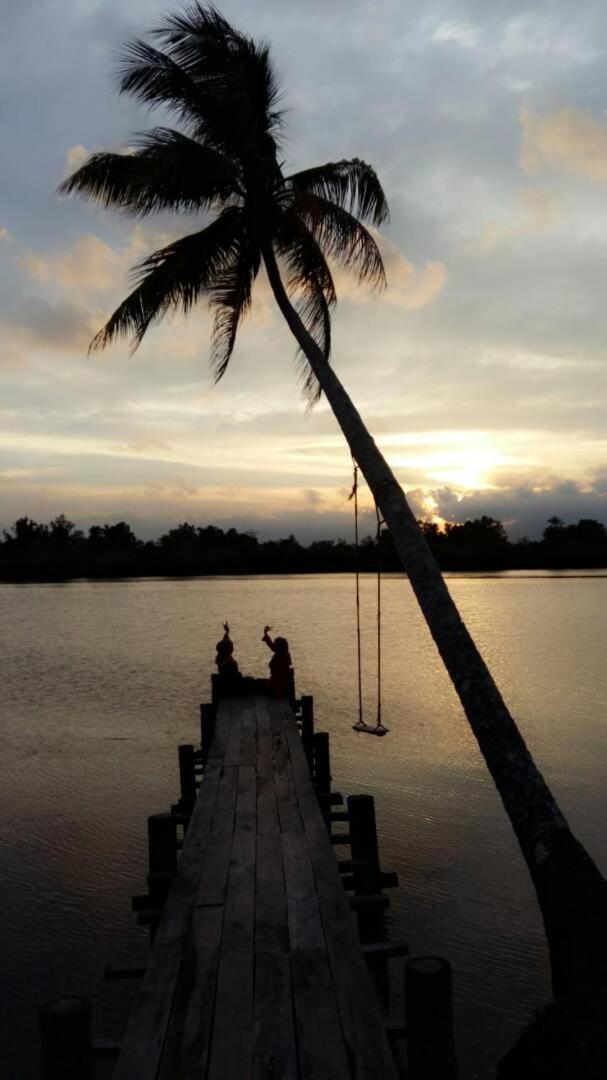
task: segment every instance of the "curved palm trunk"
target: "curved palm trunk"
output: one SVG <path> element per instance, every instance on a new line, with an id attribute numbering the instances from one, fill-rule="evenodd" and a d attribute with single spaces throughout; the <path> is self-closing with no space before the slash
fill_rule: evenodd
<path id="1" fill-rule="evenodd" d="M 457 609 L 422 532 L 397 481 L 340 382 L 292 306 L 283 286 L 273 251 L 264 249 L 264 259 L 271 287 L 279 307 L 322 388 L 391 533 L 397 551 L 515 831 L 537 893 L 547 935 L 555 996 L 562 996 L 586 984 L 607 983 L 607 936 L 605 904 L 607 885 L 589 855 L 574 835 L 537 767 Z"/>

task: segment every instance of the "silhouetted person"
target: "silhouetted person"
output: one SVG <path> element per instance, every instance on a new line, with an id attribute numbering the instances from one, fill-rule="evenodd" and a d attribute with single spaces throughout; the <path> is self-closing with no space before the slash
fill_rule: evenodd
<path id="1" fill-rule="evenodd" d="M 229 626 L 227 621 L 224 625 L 224 637 L 216 644 L 216 656 L 215 661 L 220 679 L 219 692 L 223 696 L 242 693 L 241 685 L 243 681 L 237 662 L 233 655 L 234 647 L 229 635 Z"/>
<path id="2" fill-rule="evenodd" d="M 284 697 L 288 695 L 290 687 L 291 658 L 287 639 L 283 637 L 276 637 L 273 641 L 269 635 L 270 626 L 265 626 L 262 640 L 267 644 L 274 654 L 269 664 L 270 672 L 270 677 L 267 681 L 268 692 L 275 697 Z"/>

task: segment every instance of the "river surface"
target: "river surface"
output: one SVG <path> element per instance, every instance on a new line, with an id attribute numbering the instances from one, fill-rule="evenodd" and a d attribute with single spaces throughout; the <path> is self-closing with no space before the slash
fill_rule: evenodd
<path id="1" fill-rule="evenodd" d="M 166 810 L 178 795 L 177 743 L 198 741 L 198 702 L 209 699 L 209 676 L 223 619 L 229 618 L 241 670 L 263 675 L 269 657 L 260 637 L 266 621 L 289 638 L 299 693 L 314 694 L 318 728 L 330 731 L 335 790 L 375 794 L 383 868 L 399 872 L 401 887 L 391 892 L 393 932 L 409 940 L 412 953 L 445 955 L 453 965 L 460 1080 L 493 1077 L 495 1063 L 549 994 L 546 952 L 534 896 L 510 826 L 405 578 L 389 574 L 383 588 L 383 701 L 389 737 L 375 740 L 350 731 L 356 716 L 356 644 L 352 578 L 338 575 L 0 585 L 0 727 L 2 738 L 0 924 L 1 1075 L 8 1080 L 38 1080 L 37 1011 L 42 1000 L 69 992 L 92 998 L 96 1035 L 121 1035 L 135 989 L 127 982 L 102 982 L 105 963 L 135 963 L 145 957 L 147 937 L 130 912 L 130 895 L 145 892 L 147 815 Z M 448 584 L 540 767 L 577 834 L 603 870 L 607 872 L 607 666 L 604 661 L 607 632 L 607 576 L 565 573 L 450 576 Z M 374 580 L 363 578 L 362 602 L 365 704 L 372 718 L 376 664 Z"/>

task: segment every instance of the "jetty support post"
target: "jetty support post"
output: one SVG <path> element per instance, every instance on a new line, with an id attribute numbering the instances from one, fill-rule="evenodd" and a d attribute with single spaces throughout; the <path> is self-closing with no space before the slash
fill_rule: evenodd
<path id="1" fill-rule="evenodd" d="M 355 868 L 355 891 L 359 894 L 376 894 L 381 892 L 382 885 L 377 834 L 374 799 L 372 795 L 348 795 L 347 802 L 350 827 L 352 860 Z"/>
<path id="2" fill-rule="evenodd" d="M 148 881 L 150 897 L 159 907 L 163 904 L 169 891 L 177 866 L 177 821 L 175 815 L 168 813 L 151 815 L 148 820 L 149 870 Z"/>
<path id="3" fill-rule="evenodd" d="M 39 1011 L 39 1018 L 42 1052 L 43 1080 L 93 1080 L 93 1046 L 91 1030 L 91 1006 L 89 1001 L 81 997 L 63 997 L 43 1004 Z"/>
<path id="4" fill-rule="evenodd" d="M 310 695 L 304 695 L 301 699 L 301 735 L 303 747 L 310 771 L 313 769 L 314 753 L 314 716 L 313 697 Z"/>
<path id="5" fill-rule="evenodd" d="M 214 704 L 200 704 L 201 733 L 201 745 L 203 762 L 206 762 L 215 734 L 216 709 Z"/>
<path id="6" fill-rule="evenodd" d="M 180 803 L 183 812 L 187 814 L 191 814 L 195 803 L 197 790 L 196 785 L 196 770 L 194 746 L 191 744 L 180 744 L 178 748 L 180 783 L 180 790 L 181 794 Z"/>
<path id="7" fill-rule="evenodd" d="M 330 754 L 329 745 L 329 734 L 325 732 L 318 732 L 313 734 L 314 768 L 314 782 L 316 793 L 323 796 L 328 795 L 331 789 Z"/>
<path id="8" fill-rule="evenodd" d="M 405 966 L 405 984 L 408 1080 L 456 1080 L 456 1064 L 453 1031 L 451 966 L 447 960 L 433 956 L 423 956 L 410 959 Z"/>

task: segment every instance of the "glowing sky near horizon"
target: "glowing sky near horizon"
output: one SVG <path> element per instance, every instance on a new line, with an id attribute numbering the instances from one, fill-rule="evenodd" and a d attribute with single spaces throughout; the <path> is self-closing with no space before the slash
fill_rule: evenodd
<path id="1" fill-rule="evenodd" d="M 332 4 L 226 0 L 220 8 L 235 25 L 271 41 L 288 108 L 287 168 L 358 155 L 376 166 L 391 205 L 391 222 L 381 235 L 389 282 L 386 293 L 370 297 L 339 274 L 340 303 L 334 319 L 334 365 L 419 513 L 458 520 L 486 512 L 503 519 L 512 535 L 537 535 L 549 515 L 607 518 L 606 348 L 607 186 L 607 9 L 596 0 L 574 9 L 562 0 L 527 7 L 509 0 L 491 5 L 475 0 L 421 2 L 334 0 Z M 53 192 L 63 176 L 91 150 L 124 147 L 130 134 L 157 121 L 114 90 L 112 72 L 119 45 L 155 24 L 167 3 L 137 0 L 125 12 L 118 0 L 66 0 L 59 6 L 23 0 L 3 14 L 0 110 L 4 145 L 0 208 L 0 526 L 25 513 L 43 521 L 63 511 L 80 525 L 127 518 L 141 535 L 152 535 L 181 520 L 256 529 L 261 535 L 350 535 L 350 455 L 324 402 L 309 416 L 298 392 L 293 343 L 261 278 L 252 315 L 243 325 L 228 375 L 213 387 L 207 368 L 210 320 L 205 309 L 152 330 L 133 358 L 125 345 L 88 357 L 86 344 L 128 288 L 128 268 L 149 251 L 188 229 L 193 223 L 167 216 L 135 223 Z"/>

